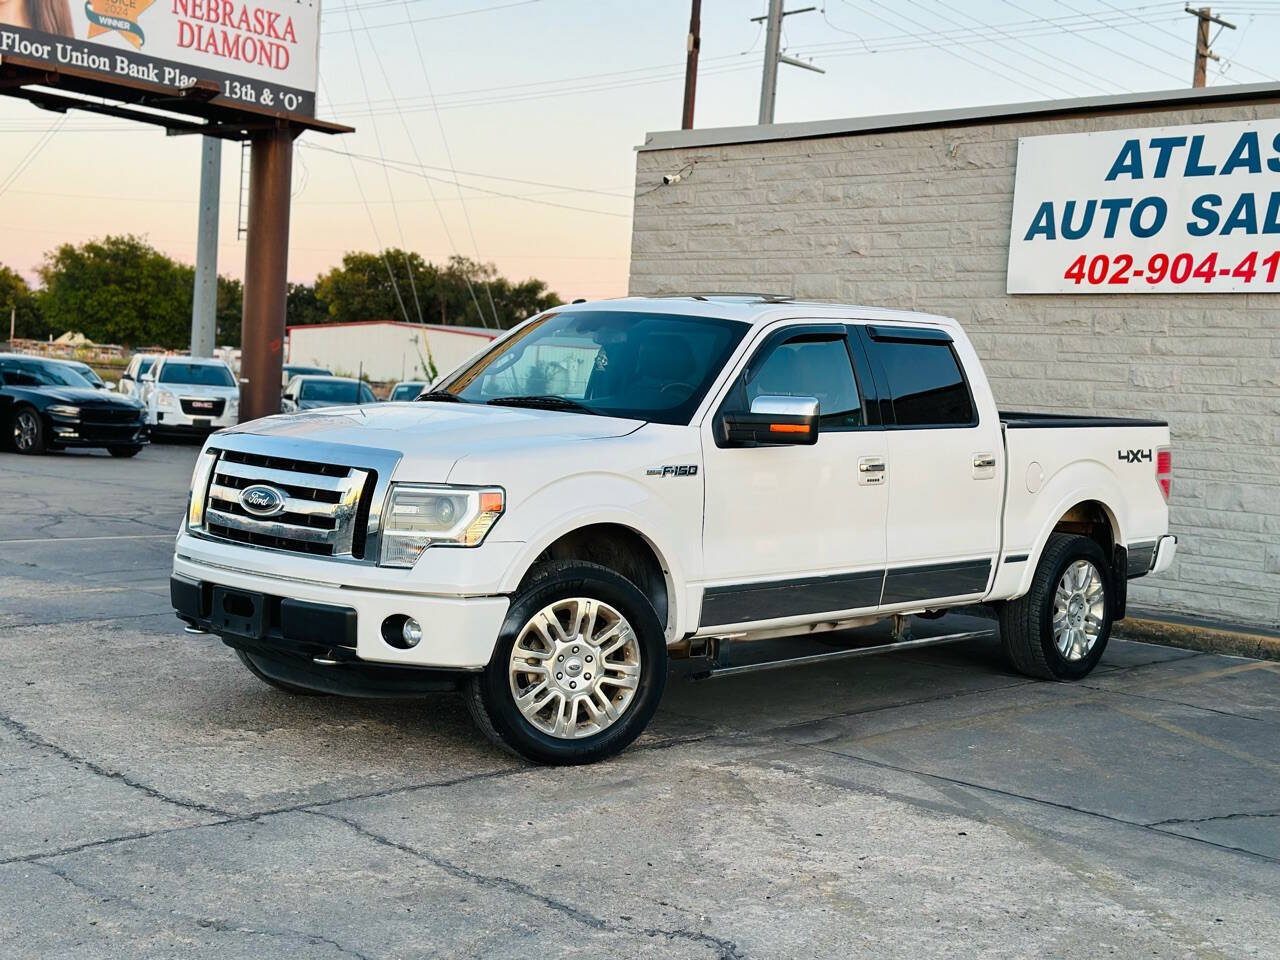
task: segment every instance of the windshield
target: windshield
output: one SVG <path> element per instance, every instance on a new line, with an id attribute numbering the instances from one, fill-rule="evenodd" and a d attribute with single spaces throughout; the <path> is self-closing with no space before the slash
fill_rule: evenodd
<path id="1" fill-rule="evenodd" d="M 140 377 L 148 373 L 156 361 L 154 357 L 144 357 L 140 359 L 137 375 Z"/>
<path id="2" fill-rule="evenodd" d="M 590 413 L 685 425 L 749 326 L 745 323 L 726 319 L 605 310 L 550 313 L 530 323 L 438 387 L 467 401 L 480 402 L 523 397 L 561 397 L 581 405 Z"/>
<path id="3" fill-rule="evenodd" d="M 343 404 L 351 404 L 367 402 L 367 390 L 361 383 L 336 380 L 316 380 L 314 381 L 304 381 L 301 386 L 300 399 L 307 402 Z"/>
<path id="4" fill-rule="evenodd" d="M 69 365 L 57 363 L 43 363 L 32 359 L 4 367 L 4 378 L 10 385 L 87 387 L 92 388 L 94 385 Z"/>
<path id="5" fill-rule="evenodd" d="M 406 383 L 396 387 L 389 398 L 392 401 L 410 401 L 415 399 L 422 391 L 425 384 L 419 383 Z"/>
<path id="6" fill-rule="evenodd" d="M 158 379 L 160 383 L 175 383 L 208 386 L 218 386 L 233 387 L 235 384 L 229 369 L 221 364 L 186 363 L 179 361 L 167 361 L 162 365 Z"/>
<path id="7" fill-rule="evenodd" d="M 330 375 L 331 371 L 323 368 L 292 365 L 284 365 L 283 369 L 285 373 L 291 376 L 300 375 Z"/>

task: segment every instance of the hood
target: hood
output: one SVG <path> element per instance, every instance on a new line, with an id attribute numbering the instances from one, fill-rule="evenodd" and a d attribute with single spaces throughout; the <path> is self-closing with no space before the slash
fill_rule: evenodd
<path id="1" fill-rule="evenodd" d="M 72 404 L 77 406 L 108 407 L 123 407 L 131 409 L 140 409 L 140 404 L 132 398 L 102 390 L 88 387 L 50 386 L 20 388 L 61 403 Z"/>
<path id="2" fill-rule="evenodd" d="M 429 402 L 333 407 L 254 420 L 223 432 L 285 437 L 400 451 L 404 455 L 396 477 L 428 481 L 445 479 L 453 464 L 464 456 L 498 450 L 509 453 L 528 446 L 565 445 L 626 435 L 642 427 L 643 421 L 573 413 L 486 405 Z"/>

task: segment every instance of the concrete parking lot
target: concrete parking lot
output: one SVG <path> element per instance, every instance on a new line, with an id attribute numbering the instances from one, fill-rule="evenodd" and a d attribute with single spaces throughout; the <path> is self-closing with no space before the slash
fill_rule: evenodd
<path id="1" fill-rule="evenodd" d="M 1031 682 L 1009 672 L 992 641 L 704 682 L 674 681 L 651 731 L 620 759 L 584 769 L 535 769 L 489 747 L 471 726 L 458 698 L 372 702 L 290 697 L 258 683 L 215 637 L 186 635 L 168 607 L 170 551 L 196 446 L 153 446 L 129 462 L 92 454 L 23 458 L 0 452 L 0 957 L 10 957 L 611 957 L 1280 957 L 1280 665 L 1115 640 L 1095 675 L 1075 686 Z"/>

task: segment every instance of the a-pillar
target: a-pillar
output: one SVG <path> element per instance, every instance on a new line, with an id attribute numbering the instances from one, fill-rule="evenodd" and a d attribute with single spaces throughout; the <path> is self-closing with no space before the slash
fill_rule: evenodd
<path id="1" fill-rule="evenodd" d="M 240 420 L 245 421 L 279 412 L 286 312 L 289 224 L 294 131 L 285 126 L 255 134 L 252 140 L 246 260 L 243 299 L 241 347 Z"/>

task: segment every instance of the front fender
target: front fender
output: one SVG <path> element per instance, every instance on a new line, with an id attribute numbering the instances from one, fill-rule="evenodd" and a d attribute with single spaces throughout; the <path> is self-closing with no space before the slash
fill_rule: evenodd
<path id="1" fill-rule="evenodd" d="M 591 472 L 550 483 L 520 503 L 518 510 L 502 520 L 520 520 L 501 531 L 504 538 L 518 539 L 522 544 L 501 579 L 501 592 L 513 593 L 534 562 L 555 541 L 574 530 L 598 524 L 616 524 L 637 533 L 653 549 L 666 576 L 671 615 L 668 624 L 671 635 L 680 636 L 688 630 L 686 605 L 683 601 L 687 572 L 701 543 L 701 488 L 682 505 L 668 497 L 657 498 L 647 483 L 614 474 Z"/>

